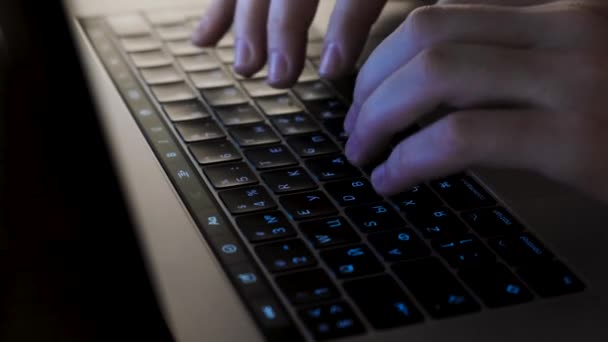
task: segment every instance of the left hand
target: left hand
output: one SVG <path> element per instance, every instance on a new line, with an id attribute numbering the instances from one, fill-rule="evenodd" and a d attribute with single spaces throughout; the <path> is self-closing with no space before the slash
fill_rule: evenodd
<path id="1" fill-rule="evenodd" d="M 399 143 L 388 159 L 373 172 L 372 181 L 377 191 L 390 196 L 420 182 L 460 171 L 473 166 L 485 166 L 530 169 L 588 192 L 608 201 L 608 157 L 605 151 L 608 140 L 608 6 L 604 1 L 470 0 L 468 4 L 428 6 L 414 11 L 401 27 L 383 42 L 363 67 L 359 75 L 354 96 L 355 101 L 345 121 L 345 129 L 349 136 L 345 154 L 354 165 L 364 165 L 384 150 L 392 137 L 438 107 L 456 108 L 452 112 Z M 499 6 L 500 2 L 511 6 Z"/>

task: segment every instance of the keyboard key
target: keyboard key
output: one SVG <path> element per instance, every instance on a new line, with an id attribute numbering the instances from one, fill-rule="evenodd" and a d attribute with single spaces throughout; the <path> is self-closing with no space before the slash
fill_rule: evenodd
<path id="1" fill-rule="evenodd" d="M 487 265 L 491 265 L 496 262 L 496 258 L 492 252 L 486 247 L 482 243 L 478 238 L 470 234 L 467 234 L 456 237 L 447 239 L 442 239 L 434 241 L 433 246 L 438 252 L 452 267 L 459 268 L 466 268 L 479 267 Z"/>
<path id="2" fill-rule="evenodd" d="M 309 112 L 316 116 L 319 120 L 337 119 L 341 119 L 343 120 L 346 115 L 348 108 L 342 101 L 336 98 L 330 98 L 328 99 L 319 100 L 311 101 L 306 101 L 305 104 Z"/>
<path id="3" fill-rule="evenodd" d="M 185 101 L 181 102 L 169 103 L 162 106 L 165 112 L 169 117 L 171 121 L 175 122 L 202 119 L 210 117 L 210 114 L 204 108 L 198 100 L 193 100 L 189 101 Z"/>
<path id="4" fill-rule="evenodd" d="M 548 261 L 552 259 L 552 254 L 534 237 L 527 233 L 516 234 L 493 238 L 488 241 L 489 245 L 508 263 L 513 266 L 526 265 L 537 262 Z"/>
<path id="5" fill-rule="evenodd" d="M 155 10 L 148 12 L 145 14 L 149 22 L 150 22 L 155 26 L 166 26 L 175 25 L 183 22 L 187 19 L 183 12 L 177 11 Z"/>
<path id="6" fill-rule="evenodd" d="M 296 168 L 292 169 L 288 169 L 279 171 L 267 172 L 262 174 L 262 177 L 267 185 L 273 192 L 278 194 L 301 191 L 310 190 L 317 188 L 316 184 L 310 177 L 304 169 L 300 168 Z"/>
<path id="7" fill-rule="evenodd" d="M 244 163 L 238 163 L 234 164 L 230 164 L 208 167 L 204 169 L 204 172 L 215 188 L 220 189 L 228 188 L 245 185 L 249 185 L 258 183 L 258 179 L 248 166 Z"/>
<path id="8" fill-rule="evenodd" d="M 194 45 L 193 44 L 190 39 L 185 40 L 181 40 L 171 41 L 166 44 L 171 54 L 175 56 L 195 55 L 205 51 L 203 49 Z"/>
<path id="9" fill-rule="evenodd" d="M 443 238 L 467 233 L 467 229 L 465 226 L 451 210 L 443 207 L 438 207 L 432 210 L 422 210 L 418 212 L 408 214 L 407 217 L 422 234 L 427 238 Z"/>
<path id="10" fill-rule="evenodd" d="M 246 150 L 245 154 L 248 160 L 255 165 L 258 170 L 263 170 L 282 167 L 297 165 L 298 162 L 289 150 L 284 145 L 279 145 L 277 146 L 263 147 Z"/>
<path id="11" fill-rule="evenodd" d="M 228 266 L 245 263 L 250 259 L 245 247 L 241 243 L 239 238 L 232 234 L 210 234 L 208 237 L 208 241 L 211 247 L 215 250 L 222 265 Z M 218 229 L 220 227 L 214 227 Z"/>
<path id="12" fill-rule="evenodd" d="M 224 106 L 242 104 L 248 102 L 248 99 L 242 91 L 237 88 L 233 86 L 218 88 L 202 90 L 201 93 L 207 100 L 211 106 Z"/>
<path id="13" fill-rule="evenodd" d="M 224 70 L 220 69 L 212 69 L 214 70 L 199 71 L 190 73 L 189 76 L 191 80 L 197 89 L 205 89 L 225 87 L 233 85 L 235 83 L 232 79 Z"/>
<path id="14" fill-rule="evenodd" d="M 336 214 L 337 210 L 323 192 L 317 191 L 291 195 L 287 195 L 280 197 L 280 202 L 287 212 L 294 220 L 312 219 L 317 217 L 330 216 Z"/>
<path id="15" fill-rule="evenodd" d="M 307 47 L 307 57 L 312 58 L 317 57 L 321 57 L 324 47 L 324 43 L 322 42 L 308 42 Z"/>
<path id="16" fill-rule="evenodd" d="M 257 246 L 255 250 L 263 265 L 272 273 L 308 267 L 315 266 L 317 262 L 311 252 L 305 245 L 302 240 L 296 239 Z"/>
<path id="17" fill-rule="evenodd" d="M 275 116 L 271 118 L 271 119 L 276 128 L 279 130 L 282 135 L 286 136 L 312 133 L 320 131 L 320 127 L 306 114 L 290 114 L 288 115 Z"/>
<path id="18" fill-rule="evenodd" d="M 143 52 L 156 50 L 160 50 L 162 46 L 160 41 L 149 35 L 143 36 L 127 37 L 119 39 L 124 50 L 129 53 L 136 52 Z"/>
<path id="19" fill-rule="evenodd" d="M 383 202 L 379 203 L 347 208 L 345 211 L 347 215 L 361 232 L 368 233 L 392 230 L 398 229 L 406 227 L 406 223 L 396 211 L 386 203 Z"/>
<path id="20" fill-rule="evenodd" d="M 192 33 L 192 29 L 184 24 L 178 23 L 179 24 L 160 26 L 156 28 L 157 32 L 161 39 L 166 41 L 185 40 L 189 40 Z"/>
<path id="21" fill-rule="evenodd" d="M 471 296 L 451 273 L 435 258 L 426 258 L 397 264 L 392 267 L 397 276 L 410 291 L 429 314 L 434 318 L 444 318 L 478 311 L 480 307 Z"/>
<path id="22" fill-rule="evenodd" d="M 265 188 L 261 186 L 255 186 L 251 187 L 223 191 L 218 194 L 228 209 L 233 214 L 240 214 L 276 208 L 276 204 Z"/>
<path id="23" fill-rule="evenodd" d="M 336 155 L 332 156 L 328 156 L 306 160 L 306 164 L 308 168 L 319 181 L 331 181 L 360 176 L 360 172 L 348 162 L 348 160 L 342 155 Z"/>
<path id="24" fill-rule="evenodd" d="M 330 99 L 335 97 L 334 92 L 322 81 L 319 80 L 317 81 L 297 83 L 293 88 L 294 91 L 302 101 L 310 101 L 319 100 Z"/>
<path id="25" fill-rule="evenodd" d="M 240 230 L 247 238 L 251 242 L 260 242 L 277 239 L 291 237 L 297 234 L 283 213 L 278 211 L 272 212 L 242 216 L 237 217 L 236 220 L 237 225 Z"/>
<path id="26" fill-rule="evenodd" d="M 345 121 L 341 118 L 336 119 L 328 119 L 324 121 L 324 127 L 328 130 L 330 134 L 338 140 L 341 144 L 346 144 L 348 137 L 343 127 Z"/>
<path id="27" fill-rule="evenodd" d="M 250 124 L 259 123 L 263 121 L 263 117 L 259 114 L 255 108 L 249 104 L 242 104 L 242 105 L 219 107 L 215 110 L 218 116 L 224 125 L 228 126 L 232 126 Z"/>
<path id="28" fill-rule="evenodd" d="M 321 252 L 321 257 L 329 267 L 337 278 L 350 278 L 368 275 L 380 272 L 382 272 L 384 268 L 368 247 L 364 245 L 356 245 L 354 246 L 338 248 Z"/>
<path id="29" fill-rule="evenodd" d="M 503 208 L 499 207 L 479 209 L 466 212 L 461 214 L 462 217 L 476 232 L 485 237 L 504 235 L 519 232 L 523 230 L 523 226 L 516 220 L 512 216 L 512 215 Z"/>
<path id="30" fill-rule="evenodd" d="M 195 120 L 179 122 L 174 125 L 182 137 L 186 142 L 191 142 L 209 140 L 217 139 L 225 137 L 224 133 L 214 120 L 208 119 L 203 119 L 199 120 Z"/>
<path id="31" fill-rule="evenodd" d="M 344 287 L 346 291 L 355 302 L 359 308 L 375 329 L 387 329 L 417 323 L 423 321 L 423 316 L 393 278 L 388 275 L 383 275 L 375 277 L 345 282 Z"/>
<path id="32" fill-rule="evenodd" d="M 195 55 L 178 57 L 177 59 L 182 68 L 187 72 L 194 72 L 199 71 L 210 70 L 215 69 L 220 67 L 220 63 L 211 55 L 207 53 L 202 53 Z"/>
<path id="33" fill-rule="evenodd" d="M 227 272 L 242 294 L 248 297 L 257 297 L 265 295 L 267 293 L 268 285 L 262 272 L 254 265 L 249 262 L 240 263 L 231 265 L 227 268 Z"/>
<path id="34" fill-rule="evenodd" d="M 241 160 L 241 156 L 234 146 L 229 142 L 225 140 L 215 141 L 207 141 L 190 144 L 189 147 L 194 156 L 200 164 L 205 165 L 223 162 L 234 161 Z"/>
<path id="35" fill-rule="evenodd" d="M 251 77 L 247 78 L 239 74 L 234 70 L 234 66 L 230 67 L 232 73 L 237 80 L 253 79 L 257 79 L 266 78 L 268 75 L 268 65 L 265 65 L 262 69 L 253 75 Z"/>
<path id="36" fill-rule="evenodd" d="M 482 300 L 488 307 L 499 307 L 526 302 L 532 300 L 533 296 L 523 283 L 516 278 L 503 264 L 496 264 L 492 266 L 476 269 L 468 269 L 460 272 L 461 277 Z"/>
<path id="37" fill-rule="evenodd" d="M 183 76 L 172 66 L 161 66 L 163 67 L 141 69 L 142 76 L 147 84 L 152 85 L 165 84 L 178 82 L 183 80 Z"/>
<path id="38" fill-rule="evenodd" d="M 257 97 L 256 101 L 266 115 L 270 116 L 286 114 L 299 113 L 304 111 L 303 107 L 299 104 L 288 94 L 280 95 L 258 98 Z"/>
<path id="39" fill-rule="evenodd" d="M 325 186 L 326 189 L 335 200 L 339 202 L 341 206 L 354 206 L 376 202 L 380 201 L 382 199 L 374 190 L 370 182 L 364 178 L 355 178 L 353 179 L 345 180 L 328 183 Z"/>
<path id="40" fill-rule="evenodd" d="M 229 131 L 232 136 L 237 142 L 240 146 L 245 147 L 257 146 L 262 145 L 271 144 L 280 142 L 280 138 L 274 133 L 270 127 L 263 123 L 250 126 L 241 126 L 230 128 Z"/>
<path id="41" fill-rule="evenodd" d="M 229 31 L 218 41 L 217 46 L 220 47 L 233 47 L 235 43 L 235 39 L 234 35 L 232 31 Z"/>
<path id="42" fill-rule="evenodd" d="M 192 100 L 196 99 L 196 95 L 192 90 L 187 84 L 183 82 L 168 84 L 158 85 L 154 85 L 150 87 L 151 91 L 159 102 L 174 102 L 181 101 Z"/>
<path id="43" fill-rule="evenodd" d="M 410 229 L 400 229 L 400 230 L 370 234 L 368 238 L 370 242 L 379 254 L 388 262 L 402 261 L 427 256 L 430 254 L 430 250 L 420 238 Z"/>
<path id="44" fill-rule="evenodd" d="M 326 273 L 320 269 L 313 269 L 315 270 L 304 271 L 277 277 L 276 281 L 279 287 L 293 305 L 314 304 L 323 301 L 338 299 L 341 295 Z"/>
<path id="45" fill-rule="evenodd" d="M 407 190 L 392 198 L 392 200 L 399 208 L 403 213 L 416 212 L 425 209 L 430 209 L 442 205 L 441 200 L 425 185 L 418 185 Z"/>
<path id="46" fill-rule="evenodd" d="M 313 335 L 316 340 L 324 340 L 340 338 L 364 333 L 365 329 L 361 322 L 349 306 L 344 302 L 340 301 L 335 303 L 318 305 L 301 310 L 299 314 L 307 328 Z"/>
<path id="47" fill-rule="evenodd" d="M 328 137 L 323 134 L 314 134 L 316 135 L 311 135 L 292 137 L 287 139 L 288 144 L 302 157 L 307 158 L 340 152 L 338 148 Z"/>
<path id="48" fill-rule="evenodd" d="M 170 57 L 161 50 L 157 50 L 155 51 L 149 51 L 143 52 L 131 53 L 130 56 L 134 64 L 138 68 L 151 68 L 164 66 L 171 65 L 172 61 Z"/>
<path id="49" fill-rule="evenodd" d="M 125 15 L 115 15 L 107 18 L 107 22 L 116 35 L 123 37 L 135 36 L 150 35 L 151 30 L 148 24 L 144 19 L 144 18 L 137 14 L 127 14 Z"/>
<path id="50" fill-rule="evenodd" d="M 272 294 L 265 294 L 267 295 L 251 300 L 249 306 L 254 315 L 254 318 L 260 326 L 263 334 L 271 341 L 302 341 L 301 337 L 298 331 L 292 324 L 288 314 L 286 313 L 282 305 Z"/>
<path id="51" fill-rule="evenodd" d="M 218 57 L 223 63 L 230 64 L 234 63 L 235 59 L 235 52 L 234 48 L 230 47 L 221 47 L 216 49 L 216 52 Z"/>
<path id="52" fill-rule="evenodd" d="M 307 221 L 299 224 L 300 230 L 307 238 L 313 246 L 320 248 L 359 242 L 360 239 L 351 226 L 343 217 L 333 217 L 314 221 Z"/>
<path id="53" fill-rule="evenodd" d="M 496 204 L 495 200 L 475 181 L 472 178 L 465 175 L 458 175 L 434 181 L 430 184 L 436 192 L 453 208 L 457 210 L 466 210 L 492 206 Z"/>
<path id="54" fill-rule="evenodd" d="M 241 82 L 242 86 L 246 89 L 250 96 L 255 97 L 260 97 L 271 96 L 285 94 L 289 91 L 286 89 L 280 89 L 274 88 L 269 85 L 265 79 L 248 79 Z"/>
<path id="55" fill-rule="evenodd" d="M 537 293 L 542 297 L 552 297 L 577 292 L 584 290 L 585 286 L 581 281 L 560 262 L 554 261 L 555 262 L 539 263 L 522 267 L 517 274 Z"/>

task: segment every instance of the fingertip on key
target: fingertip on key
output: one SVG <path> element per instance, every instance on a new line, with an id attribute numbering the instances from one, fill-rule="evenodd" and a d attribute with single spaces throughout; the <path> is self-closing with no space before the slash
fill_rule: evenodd
<path id="1" fill-rule="evenodd" d="M 319 74 L 324 78 L 330 79 L 339 77 L 341 72 L 342 64 L 342 59 L 339 47 L 336 43 L 329 43 L 326 47 L 322 57 L 321 63 L 319 69 Z"/>
<path id="2" fill-rule="evenodd" d="M 248 41 L 238 37 L 235 41 L 235 61 L 234 65 L 235 71 L 244 76 L 247 77 L 255 72 L 251 70 L 252 68 L 252 61 L 253 57 L 252 48 Z"/>
<path id="3" fill-rule="evenodd" d="M 386 164 L 382 164 L 377 167 L 376 167 L 372 173 L 371 178 L 372 184 L 374 188 L 379 194 L 383 195 L 387 193 L 386 184 Z"/>
<path id="4" fill-rule="evenodd" d="M 269 66 L 268 81 L 269 84 L 274 87 L 284 88 L 289 86 L 289 67 L 288 62 L 285 56 L 281 51 L 275 50 L 276 51 L 271 51 L 268 63 Z"/>

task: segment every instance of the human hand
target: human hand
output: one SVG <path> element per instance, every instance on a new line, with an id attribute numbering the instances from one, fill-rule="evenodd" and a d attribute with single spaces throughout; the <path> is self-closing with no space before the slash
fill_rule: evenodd
<path id="1" fill-rule="evenodd" d="M 451 174 L 473 166 L 485 166 L 535 170 L 551 178 L 568 184 L 608 201 L 608 133 L 608 44 L 608 5 L 603 1 L 547 1 L 517 0 L 507 2 L 518 6 L 498 6 L 493 4 L 508 3 L 500 0 L 479 0 L 474 4 L 430 6 L 418 9 L 375 51 L 359 73 L 354 97 L 355 101 L 345 121 L 345 130 L 350 135 L 345 154 L 353 164 L 364 165 L 385 148 L 392 137 L 438 107 L 456 108 L 448 114 L 402 141 L 393 149 L 389 158 L 373 171 L 372 182 L 378 192 L 387 195 L 395 194 L 422 181 Z"/>
<path id="2" fill-rule="evenodd" d="M 250 76 L 262 68 L 268 56 L 269 70 L 269 83 L 276 87 L 289 87 L 296 81 L 304 66 L 308 30 L 314 17 L 319 0 L 213 0 L 193 35 L 193 41 L 196 45 L 205 46 L 213 45 L 225 34 L 232 24 L 234 17 L 234 31 L 236 46 L 235 70 L 244 76 Z M 371 27 L 378 17 L 387 0 L 337 0 L 325 41 L 325 47 L 320 68 L 321 75 L 328 78 L 338 77 L 352 68 L 362 50 Z"/>

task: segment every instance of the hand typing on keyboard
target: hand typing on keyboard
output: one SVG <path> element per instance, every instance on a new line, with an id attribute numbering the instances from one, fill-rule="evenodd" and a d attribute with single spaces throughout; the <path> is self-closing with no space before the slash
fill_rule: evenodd
<path id="1" fill-rule="evenodd" d="M 211 4 L 195 32 L 193 38 L 194 43 L 201 46 L 212 45 L 218 42 L 231 26 L 234 17 L 234 34 L 236 38 L 236 51 L 235 70 L 244 75 L 251 75 L 260 70 L 268 58 L 269 68 L 268 82 L 275 87 L 287 87 L 294 84 L 303 69 L 308 30 L 320 0 L 215 0 Z M 336 77 L 351 69 L 360 53 L 366 40 L 370 28 L 377 18 L 386 0 L 340 0 L 337 4 L 325 41 L 325 49 L 319 72 L 326 77 Z"/>
<path id="2" fill-rule="evenodd" d="M 608 201 L 608 161 L 604 148 L 608 143 L 606 105 L 608 90 L 608 49 L 605 39 L 608 29 L 608 5 L 603 1 L 494 0 L 489 1 L 452 0 L 433 6 L 419 8 L 388 38 L 376 49 L 359 74 L 352 107 L 345 121 L 345 130 L 349 136 L 345 154 L 354 165 L 363 165 L 381 152 L 392 137 L 437 108 L 445 109 L 444 115 L 397 145 L 387 160 L 375 169 L 372 178 L 376 191 L 386 195 L 395 194 L 425 179 L 438 177 L 474 166 L 517 168 L 533 170 Z"/>

